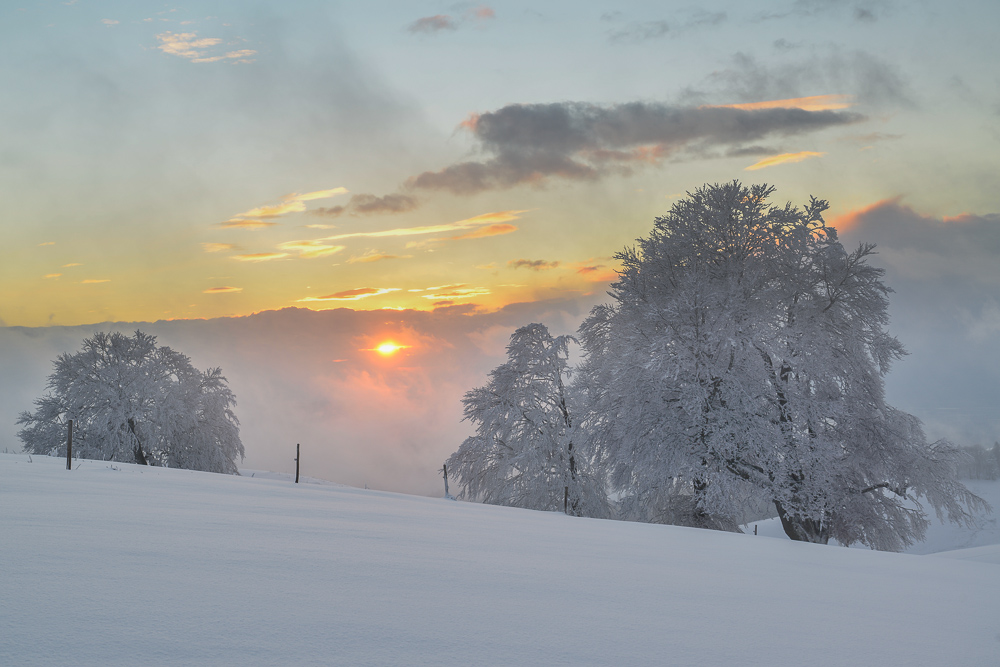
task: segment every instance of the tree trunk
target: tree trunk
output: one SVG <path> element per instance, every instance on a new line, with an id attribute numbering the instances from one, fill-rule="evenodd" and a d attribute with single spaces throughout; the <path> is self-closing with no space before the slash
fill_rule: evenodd
<path id="1" fill-rule="evenodd" d="M 149 465 L 147 460 L 142 450 L 141 441 L 138 436 L 135 427 L 135 423 L 133 418 L 128 418 L 128 426 L 130 431 L 135 439 L 134 457 L 134 461 L 136 464 Z"/>
<path id="2" fill-rule="evenodd" d="M 828 526 L 822 522 L 789 514 L 780 502 L 775 499 L 774 504 L 783 528 L 786 534 L 791 540 L 823 544 L 828 544 L 830 536 Z"/>

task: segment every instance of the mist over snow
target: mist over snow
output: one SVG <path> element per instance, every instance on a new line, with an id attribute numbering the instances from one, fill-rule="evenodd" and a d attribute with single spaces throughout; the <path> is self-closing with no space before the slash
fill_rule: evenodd
<path id="1" fill-rule="evenodd" d="M 492 314 L 479 314 L 461 307 L 439 309 L 433 312 L 332 310 L 320 312 L 291 308 L 243 317 L 37 328 L 0 327 L 0 450 L 21 451 L 15 422 L 20 411 L 34 410 L 33 401 L 44 393 L 46 379 L 58 354 L 78 352 L 83 339 L 98 331 L 143 332 L 157 336 L 157 342 L 189 356 L 197 369 L 220 366 L 239 402 L 236 408 L 247 457 L 240 467 L 285 472 L 294 470 L 295 444 L 302 444 L 302 474 L 346 484 L 423 495 L 443 495 L 440 466 L 473 429 L 462 421 L 461 398 L 467 390 L 484 383 L 487 373 L 503 359 L 510 334 L 525 321 L 546 321 L 558 333 L 572 333 L 597 297 L 512 305 Z M 387 339 L 406 347 L 385 358 L 373 349 Z"/>

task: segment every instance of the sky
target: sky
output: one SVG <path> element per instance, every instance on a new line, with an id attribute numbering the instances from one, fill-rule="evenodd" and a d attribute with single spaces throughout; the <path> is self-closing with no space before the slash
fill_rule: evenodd
<path id="1" fill-rule="evenodd" d="M 738 180 L 776 186 L 775 204 L 824 198 L 846 245 L 875 242 L 892 296 L 890 330 L 912 351 L 888 378 L 889 399 L 923 418 L 933 436 L 989 442 L 1000 437 L 1000 364 L 994 345 L 1000 330 L 1000 86 L 997 2 L 788 1 L 784 2 L 650 3 L 220 2 L 166 3 L 69 0 L 5 3 L 0 24 L 0 119 L 6 131 L 0 134 L 0 326 L 37 329 L 34 339 L 69 340 L 44 329 L 118 322 L 195 321 L 288 309 L 376 311 L 460 348 L 469 335 L 494 337 L 461 371 L 487 369 L 502 359 L 503 338 L 524 319 L 550 314 L 570 332 L 614 279 L 615 253 L 645 234 L 674 201 L 704 184 Z M 330 358 L 348 358 L 378 332 L 352 331 Z M 423 380 L 452 363 L 443 347 L 420 368 Z M 364 370 L 380 374 L 418 350 L 410 346 Z M 430 383 L 422 391 L 443 401 L 456 399 Z M 282 347 L 293 334 L 277 328 L 269 344 Z M 216 341 L 192 341 L 190 349 L 226 349 Z"/>

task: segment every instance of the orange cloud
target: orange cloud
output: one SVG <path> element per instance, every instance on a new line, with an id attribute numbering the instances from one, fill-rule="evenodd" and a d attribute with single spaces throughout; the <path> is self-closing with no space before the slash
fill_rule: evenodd
<path id="1" fill-rule="evenodd" d="M 250 262 L 260 262 L 281 259 L 289 256 L 288 253 L 253 253 L 251 254 L 236 255 L 231 258 L 239 261 Z"/>
<path id="2" fill-rule="evenodd" d="M 63 265 L 62 268 L 67 268 L 81 266 L 83 265 L 80 263 L 69 263 Z"/>
<path id="3" fill-rule="evenodd" d="M 793 108 L 811 111 L 839 110 L 853 106 L 854 95 L 842 94 L 830 94 L 814 96 L 740 104 L 718 105 L 718 108 L 731 108 L 745 110 L 755 110 L 781 108 Z"/>
<path id="4" fill-rule="evenodd" d="M 399 288 L 359 288 L 347 290 L 324 296 L 318 297 L 307 297 L 297 300 L 301 302 L 331 301 L 333 300 L 348 301 L 352 301 L 370 297 L 383 295 L 395 291 L 399 291 Z"/>
<path id="5" fill-rule="evenodd" d="M 43 277 L 46 279 L 52 279 L 61 277 L 63 275 L 60 273 L 50 273 L 52 274 L 47 274 Z"/>
<path id="6" fill-rule="evenodd" d="M 452 237 L 448 240 L 461 240 L 481 238 L 507 234 L 518 230 L 517 226 L 505 223 L 501 224 L 495 224 L 480 228 L 465 234 Z"/>
<path id="7" fill-rule="evenodd" d="M 110 282 L 110 279 L 86 279 L 82 281 L 81 280 L 81 284 L 94 284 L 105 283 Z"/>
<path id="8" fill-rule="evenodd" d="M 282 197 L 282 201 L 302 201 L 300 202 L 329 198 L 350 192 L 345 187 L 336 187 L 336 188 L 300 194 L 295 192 Z"/>
<path id="9" fill-rule="evenodd" d="M 441 288 L 427 288 L 430 290 L 437 290 L 451 287 L 449 291 L 436 291 L 432 294 L 422 295 L 422 298 L 435 300 L 436 301 L 472 298 L 491 294 L 490 290 L 483 288 L 469 288 L 465 285 L 457 285 L 453 286 L 444 286 Z"/>
<path id="10" fill-rule="evenodd" d="M 259 220 L 247 220 L 235 218 L 222 223 L 218 223 L 220 227 L 227 228 L 241 228 L 255 230 L 278 225 L 278 223 L 272 222 L 267 222 Z"/>
<path id="11" fill-rule="evenodd" d="M 50 241 L 46 242 L 43 242 L 38 244 L 39 247 L 44 246 L 51 246 L 56 244 L 56 242 Z"/>
<path id="12" fill-rule="evenodd" d="M 292 200 L 278 205 L 258 207 L 237 215 L 253 218 L 272 218 L 279 217 L 288 213 L 306 211 L 306 206 L 302 201 L 296 200 Z"/>
<path id="13" fill-rule="evenodd" d="M 242 287 L 224 286 L 216 287 L 209 288 L 203 291 L 203 293 L 208 294 L 231 293 L 236 292 L 240 292 L 244 289 Z"/>
<path id="14" fill-rule="evenodd" d="M 787 153 L 768 157 L 761 160 L 756 163 L 745 168 L 745 170 L 750 171 L 761 169 L 786 163 L 796 163 L 807 159 L 824 156 L 825 152 L 804 151 L 796 153 Z"/>
<path id="15" fill-rule="evenodd" d="M 204 250 L 211 253 L 232 250 L 236 248 L 235 244 L 221 243 L 203 243 L 202 245 Z"/>
<path id="16" fill-rule="evenodd" d="M 886 206 L 898 206 L 902 198 L 901 195 L 897 197 L 881 200 L 863 208 L 848 212 L 844 214 L 831 219 L 828 225 L 835 228 L 840 233 L 846 232 L 856 227 L 861 218 L 865 216 L 874 210 Z"/>

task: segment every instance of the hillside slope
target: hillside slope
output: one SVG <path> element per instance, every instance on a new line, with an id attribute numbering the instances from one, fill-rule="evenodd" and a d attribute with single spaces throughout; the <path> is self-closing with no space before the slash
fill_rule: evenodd
<path id="1" fill-rule="evenodd" d="M 803 665 L 991 665 L 1000 662 L 1000 565 L 975 560 L 879 553 L 675 527 L 604 521 L 350 488 L 85 461 L 71 472 L 56 458 L 0 454 L 0 665 L 254 665 L 258 664 L 431 665 L 587 665 Z"/>

